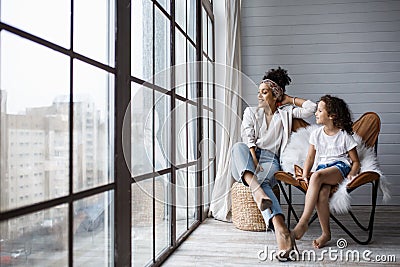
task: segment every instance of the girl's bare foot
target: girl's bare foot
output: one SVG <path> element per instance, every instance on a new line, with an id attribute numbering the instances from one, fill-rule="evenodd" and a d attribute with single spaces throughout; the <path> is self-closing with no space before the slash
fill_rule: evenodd
<path id="1" fill-rule="evenodd" d="M 325 234 L 323 233 L 320 237 L 315 240 L 313 240 L 313 247 L 316 248 L 320 249 L 321 248 L 325 246 L 325 244 L 331 240 L 331 235 L 329 234 Z"/>
<path id="2" fill-rule="evenodd" d="M 292 231 L 295 238 L 297 240 L 301 239 L 302 237 L 308 229 L 308 223 L 305 223 L 299 222 Z"/>

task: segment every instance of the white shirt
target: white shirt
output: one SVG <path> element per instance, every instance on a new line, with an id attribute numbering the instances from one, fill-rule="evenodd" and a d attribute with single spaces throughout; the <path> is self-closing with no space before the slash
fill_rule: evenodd
<path id="1" fill-rule="evenodd" d="M 241 127 L 241 134 L 243 142 L 246 143 L 249 148 L 256 146 L 262 149 L 266 149 L 267 146 L 273 149 L 270 151 L 278 155 L 283 151 L 287 144 L 291 132 L 292 122 L 292 118 L 306 118 L 311 116 L 315 113 L 316 105 L 313 101 L 308 100 L 303 103 L 302 107 L 295 107 L 292 105 L 285 105 L 278 108 L 278 112 L 274 114 L 273 118 L 270 123 L 268 129 L 273 129 L 269 133 L 261 132 L 262 128 L 266 123 L 265 113 L 263 108 L 253 107 L 247 107 L 244 112 Z M 269 137 L 263 135 L 268 133 Z M 276 136 L 279 140 L 275 140 Z M 278 148 L 277 150 L 273 148 Z"/>
<path id="2" fill-rule="evenodd" d="M 281 154 L 280 153 L 280 146 L 282 141 L 283 135 L 283 130 L 281 117 L 280 117 L 278 112 L 275 112 L 272 117 L 268 126 L 266 118 L 264 114 L 262 124 L 260 128 L 260 138 L 256 140 L 256 146 L 259 148 L 268 150 L 272 152 L 277 155 Z"/>
<path id="3" fill-rule="evenodd" d="M 320 160 L 317 164 L 325 164 L 332 163 L 336 161 L 342 161 L 351 167 L 351 160 L 348 155 L 348 151 L 349 151 L 357 146 L 356 142 L 352 135 L 348 134 L 346 131 L 340 130 L 335 135 L 331 136 L 327 135 L 323 129 L 325 127 L 323 126 L 313 131 L 310 135 L 310 144 L 314 145 Z"/>

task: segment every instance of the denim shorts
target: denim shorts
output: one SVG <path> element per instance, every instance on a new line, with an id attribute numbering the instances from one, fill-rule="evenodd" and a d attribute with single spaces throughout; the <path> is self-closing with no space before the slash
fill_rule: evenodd
<path id="1" fill-rule="evenodd" d="M 335 167 L 339 170 L 343 177 L 344 178 L 346 178 L 351 169 L 352 168 L 345 163 L 341 161 L 336 161 L 336 162 L 325 164 L 320 164 L 318 165 L 316 170 L 319 171 L 317 170 L 323 169 L 334 166 Z"/>

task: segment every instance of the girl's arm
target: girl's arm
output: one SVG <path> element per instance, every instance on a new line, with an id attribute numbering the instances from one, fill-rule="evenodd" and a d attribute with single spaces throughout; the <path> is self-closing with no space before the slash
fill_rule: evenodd
<path id="1" fill-rule="evenodd" d="M 316 151 L 314 145 L 310 144 L 306 159 L 304 164 L 302 178 L 306 181 L 308 181 L 308 177 L 312 167 L 313 166 L 316 153 Z"/>
<path id="2" fill-rule="evenodd" d="M 360 162 L 356 148 L 355 147 L 349 151 L 348 154 L 352 162 L 352 166 L 350 171 L 347 177 L 348 179 L 352 180 L 358 173 L 360 169 Z"/>

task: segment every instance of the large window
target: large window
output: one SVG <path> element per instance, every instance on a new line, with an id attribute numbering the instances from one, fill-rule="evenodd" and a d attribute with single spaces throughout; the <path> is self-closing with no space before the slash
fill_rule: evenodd
<path id="1" fill-rule="evenodd" d="M 209 184 L 215 173 L 214 155 L 211 146 L 210 138 L 214 138 L 213 105 L 214 91 L 212 66 L 214 61 L 213 49 L 207 47 L 213 43 L 213 15 L 205 13 L 207 24 L 205 28 L 201 23 L 202 10 L 212 10 L 211 5 L 208 1 L 161 1 L 141 0 L 133 3 L 131 29 L 131 85 L 130 118 L 124 121 L 124 125 L 131 125 L 130 144 L 131 153 L 130 168 L 132 179 L 132 265 L 139 266 L 158 261 L 163 258 L 164 252 L 169 253 L 170 248 L 180 243 L 198 224 L 207 211 L 210 192 Z M 207 64 L 201 64 L 204 49 Z M 205 38 L 207 48 L 203 47 L 202 38 Z"/>
<path id="2" fill-rule="evenodd" d="M 38 266 L 128 265 L 137 266 L 158 265 L 197 227 L 207 212 L 215 171 L 214 74 L 213 23 L 212 4 L 207 0 L 87 0 L 83 1 L 63 0 L 1 0 L 0 5 L 0 234 L 1 265 Z"/>

